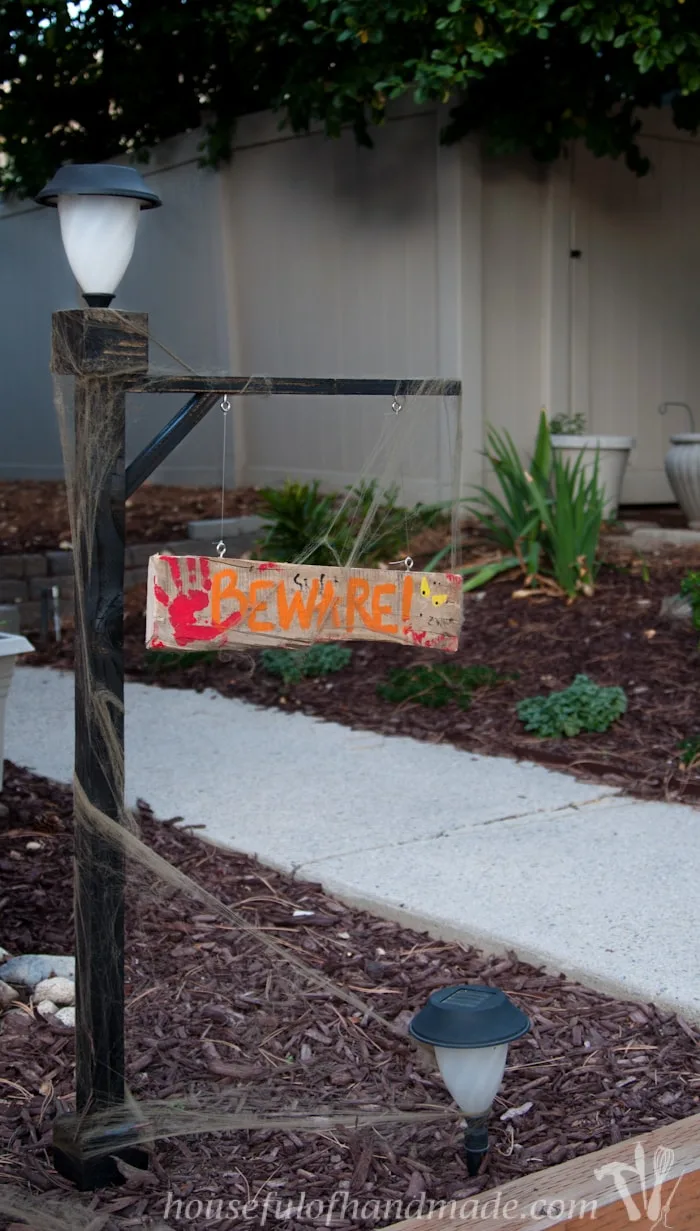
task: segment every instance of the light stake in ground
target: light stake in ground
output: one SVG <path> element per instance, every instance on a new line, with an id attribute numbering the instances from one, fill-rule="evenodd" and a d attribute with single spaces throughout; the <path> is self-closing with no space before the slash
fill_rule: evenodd
<path id="1" fill-rule="evenodd" d="M 436 1060 L 445 1085 L 466 1118 L 465 1143 L 467 1168 L 469 1175 L 476 1175 L 488 1148 L 488 1117 L 504 1073 L 509 1043 L 525 1034 L 530 1028 L 530 1019 L 499 989 L 484 985 L 466 985 L 462 984 L 440 989 L 432 993 L 427 1004 L 411 1021 L 408 1031 L 416 1041 L 434 1049 Z"/>

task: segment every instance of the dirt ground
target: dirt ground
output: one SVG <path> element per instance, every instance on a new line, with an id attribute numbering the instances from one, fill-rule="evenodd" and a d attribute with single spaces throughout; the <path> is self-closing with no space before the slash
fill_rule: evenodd
<path id="1" fill-rule="evenodd" d="M 20 1226 L 3 1215 L 3 1195 L 17 1184 L 44 1215 L 56 1197 L 54 1231 L 99 1225 L 101 1231 L 161 1225 L 170 1200 L 170 1225 L 177 1225 L 175 1201 L 195 1212 L 185 1220 L 193 1230 L 260 1228 L 262 1203 L 268 1196 L 268 1225 L 303 1231 L 312 1226 L 369 1230 L 397 1220 L 395 1201 L 460 1199 L 695 1113 L 700 1109 L 700 1056 L 696 1029 L 653 1006 L 618 1001 L 509 957 L 487 957 L 473 948 L 440 942 L 336 902 L 315 884 L 291 880 L 247 857 L 206 844 L 175 819 L 157 821 L 144 803 L 138 814 L 142 838 L 156 851 L 311 967 L 371 1004 L 383 1020 L 369 1019 L 264 949 L 259 939 L 179 893 L 165 892 L 129 867 L 126 966 L 126 1079 L 138 1102 L 198 1095 L 205 1113 L 235 1095 L 249 1107 L 331 1109 L 335 1107 L 428 1109 L 427 1120 L 411 1124 L 340 1130 L 201 1132 L 154 1143 L 149 1172 L 128 1173 L 123 1187 L 80 1196 L 52 1169 L 50 1151 L 53 1119 L 73 1107 L 73 1030 L 42 1020 L 26 1006 L 1 1022 L 2 1083 L 0 1087 L 0 1229 Z M 491 1117 L 491 1149 L 477 1178 L 465 1171 L 460 1123 L 441 1081 L 405 1035 L 407 1023 L 435 988 L 463 981 L 500 985 L 531 1017 L 532 1031 L 511 1047 L 506 1075 Z M 0 800 L 0 867 L 3 907 L 0 941 L 11 952 L 73 953 L 71 791 L 8 764 Z M 221 1199 L 248 1211 L 212 1222 L 205 1209 Z M 340 1194 L 328 1222 L 332 1193 Z"/>
<path id="2" fill-rule="evenodd" d="M 71 540 L 65 485 L 61 482 L 22 481 L 0 481 L 0 554 L 17 554 L 56 549 Z M 186 538 L 188 521 L 219 517 L 221 512 L 221 494 L 219 489 L 174 487 L 147 483 L 126 503 L 126 536 L 129 543 L 166 542 Z M 231 490 L 225 494 L 225 515 L 229 517 L 256 512 L 258 505 L 258 492 L 253 488 Z"/>

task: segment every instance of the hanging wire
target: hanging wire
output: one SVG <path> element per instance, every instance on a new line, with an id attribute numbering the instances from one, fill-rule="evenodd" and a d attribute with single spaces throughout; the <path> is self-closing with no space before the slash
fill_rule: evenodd
<path id="1" fill-rule="evenodd" d="M 226 555 L 226 546 L 224 539 L 225 502 L 226 480 L 226 454 L 227 432 L 227 418 L 231 405 L 228 395 L 224 395 L 221 404 L 223 419 L 222 456 L 221 485 L 220 535 L 220 539 L 216 545 L 217 553 L 220 559 Z"/>

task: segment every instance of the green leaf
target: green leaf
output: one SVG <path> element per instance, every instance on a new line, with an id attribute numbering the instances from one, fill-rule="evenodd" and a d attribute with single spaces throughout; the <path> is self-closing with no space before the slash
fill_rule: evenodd
<path id="1" fill-rule="evenodd" d="M 606 732 L 627 710 L 627 697 L 622 687 L 605 687 L 594 684 L 586 675 L 578 674 L 569 688 L 543 696 L 530 697 L 518 703 L 516 710 L 526 729 L 543 738 L 570 738 L 582 732 Z"/>
<path id="2" fill-rule="evenodd" d="M 499 561 L 481 567 L 464 583 L 463 590 L 468 592 L 481 587 L 502 573 L 518 567 L 519 562 L 517 557 L 505 557 Z M 469 569 L 459 571 L 469 572 Z"/>

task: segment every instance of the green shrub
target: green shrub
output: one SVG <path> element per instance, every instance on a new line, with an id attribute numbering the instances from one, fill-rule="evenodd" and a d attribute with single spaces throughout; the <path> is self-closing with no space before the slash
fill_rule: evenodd
<path id="1" fill-rule="evenodd" d="M 544 696 L 537 696 L 525 699 L 517 705 L 517 713 L 527 729 L 542 738 L 572 737 L 582 732 L 603 732 L 608 730 L 615 720 L 625 713 L 627 706 L 626 694 L 621 687 L 606 687 L 595 684 L 585 675 L 579 674 L 567 689 Z"/>
<path id="2" fill-rule="evenodd" d="M 145 667 L 148 672 L 154 674 L 166 673 L 171 671 L 184 669 L 198 665 L 210 665 L 216 663 L 219 658 L 219 651 L 214 650 L 204 651 L 167 651 L 147 650 L 145 656 Z"/>
<path id="3" fill-rule="evenodd" d="M 585 434 L 586 421 L 584 414 L 578 413 L 573 415 L 561 414 L 554 417 L 550 420 L 549 428 L 552 435 L 580 435 Z"/>
<path id="4" fill-rule="evenodd" d="M 335 538 L 341 553 L 345 545 L 337 540 L 338 531 L 333 525 L 336 509 L 336 496 L 320 494 L 318 481 L 309 484 L 287 481 L 281 489 L 268 488 L 261 491 L 262 515 L 266 523 L 263 529 L 263 536 L 258 546 L 260 558 L 276 561 L 295 561 L 311 546 L 328 537 Z M 325 543 L 321 542 L 306 559 L 305 563 L 321 565 L 336 562 Z"/>
<path id="5" fill-rule="evenodd" d="M 694 571 L 689 571 L 681 581 L 680 594 L 688 599 L 691 607 L 693 628 L 700 633 L 700 572 Z"/>
<path id="6" fill-rule="evenodd" d="M 347 666 L 352 658 L 352 650 L 344 646 L 331 643 L 313 645 L 306 649 L 277 649 L 263 650 L 260 657 L 264 669 L 270 674 L 281 677 L 286 686 L 297 683 L 305 677 L 318 677 L 338 672 Z"/>
<path id="7" fill-rule="evenodd" d="M 464 590 L 474 589 L 501 573 L 519 567 L 524 573 L 526 585 L 538 586 L 550 580 L 571 600 L 579 594 L 592 595 L 598 567 L 597 554 L 606 498 L 599 481 L 597 460 L 591 475 L 584 469 L 582 456 L 570 463 L 553 453 L 546 415 L 541 412 L 534 454 L 529 469 L 525 467 L 509 434 L 488 429 L 486 455 L 493 468 L 501 492 L 497 495 L 483 487 L 477 489 L 479 495 L 466 503 L 486 534 L 503 552 L 502 558 L 485 566 L 472 566 L 459 570 L 468 577 Z"/>
<path id="8" fill-rule="evenodd" d="M 456 664 L 416 665 L 391 671 L 387 681 L 376 686 L 378 695 L 386 700 L 397 703 L 405 701 L 414 702 L 433 708 L 441 707 L 452 701 L 464 710 L 469 708 L 474 690 L 481 687 L 495 685 L 506 679 L 491 668 L 483 666 L 460 666 Z"/>
<path id="9" fill-rule="evenodd" d="M 398 558 L 407 553 L 407 539 L 413 533 L 436 524 L 447 513 L 444 504 L 420 505 L 408 510 L 397 503 L 399 490 L 395 485 L 380 493 L 376 479 L 349 488 L 344 500 L 338 494 L 326 495 L 320 494 L 318 481 L 308 484 L 288 482 L 280 489 L 266 489 L 261 493 L 263 517 L 266 522 L 258 548 L 259 558 L 292 562 L 303 558 L 304 563 L 319 565 L 339 565 L 347 562 L 360 535 L 362 539 L 353 563 L 368 567 Z"/>
<path id="10" fill-rule="evenodd" d="M 700 759 L 700 735 L 693 735 L 679 742 L 678 746 L 679 752 L 679 768 L 684 771 L 688 771 L 696 767 Z"/>

